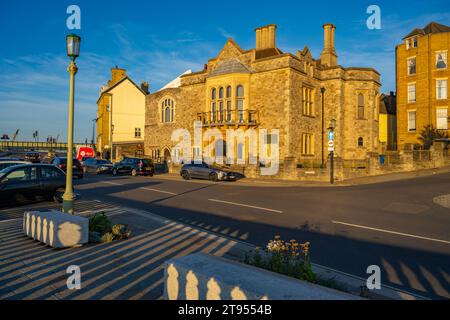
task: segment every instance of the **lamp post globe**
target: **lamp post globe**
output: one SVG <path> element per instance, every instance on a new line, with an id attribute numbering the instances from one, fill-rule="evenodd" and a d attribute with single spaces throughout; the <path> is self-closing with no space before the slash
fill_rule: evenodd
<path id="1" fill-rule="evenodd" d="M 66 186 L 63 198 L 63 206 L 62 211 L 66 213 L 73 214 L 73 204 L 74 200 L 73 185 L 73 142 L 74 120 L 74 105 L 75 83 L 75 74 L 77 73 L 78 69 L 76 65 L 75 60 L 79 55 L 81 38 L 77 35 L 73 34 L 66 35 L 66 43 L 67 55 L 71 60 L 67 70 L 70 75 L 69 109 L 68 120 L 68 137 L 67 154 L 66 169 Z"/>
<path id="2" fill-rule="evenodd" d="M 70 34 L 66 36 L 66 45 L 67 55 L 73 60 L 75 60 L 79 55 L 81 38 L 78 35 L 74 34 Z"/>

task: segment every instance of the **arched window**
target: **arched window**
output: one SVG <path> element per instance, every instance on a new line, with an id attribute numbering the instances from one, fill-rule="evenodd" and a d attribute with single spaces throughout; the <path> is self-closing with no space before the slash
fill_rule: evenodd
<path id="1" fill-rule="evenodd" d="M 358 96 L 358 119 L 364 119 L 365 113 L 365 108 L 364 95 L 360 93 Z"/>
<path id="2" fill-rule="evenodd" d="M 244 88 L 242 85 L 238 85 L 236 89 L 236 97 L 237 97 L 236 102 L 236 106 L 238 118 L 239 123 L 240 122 L 244 122 Z"/>
<path id="3" fill-rule="evenodd" d="M 173 100 L 169 98 L 168 98 L 164 100 L 161 105 L 161 122 L 164 123 L 169 123 L 174 121 L 174 109 L 175 105 Z"/>
<path id="4" fill-rule="evenodd" d="M 226 96 L 227 98 L 231 98 L 232 89 L 231 86 L 228 86 L 226 90 Z"/>
<path id="5" fill-rule="evenodd" d="M 214 100 L 216 99 L 216 90 L 214 87 L 211 92 L 211 99 Z"/>
<path id="6" fill-rule="evenodd" d="M 223 102 L 224 94 L 224 89 L 225 88 L 221 87 L 219 89 L 219 96 L 220 102 L 219 100 L 218 120 L 221 124 L 223 122 L 224 114 L 223 105 L 224 107 L 224 100 Z"/>
<path id="7" fill-rule="evenodd" d="M 236 96 L 239 98 L 243 98 L 244 96 L 244 87 L 242 85 L 238 85 L 240 86 L 237 86 Z"/>
<path id="8" fill-rule="evenodd" d="M 364 141 L 362 137 L 359 137 L 358 140 L 358 147 L 363 147 L 364 145 Z"/>
<path id="9" fill-rule="evenodd" d="M 231 99 L 232 95 L 232 87 L 230 86 L 228 86 L 226 90 L 226 120 L 227 122 L 231 122 L 232 114 L 232 103 Z"/>

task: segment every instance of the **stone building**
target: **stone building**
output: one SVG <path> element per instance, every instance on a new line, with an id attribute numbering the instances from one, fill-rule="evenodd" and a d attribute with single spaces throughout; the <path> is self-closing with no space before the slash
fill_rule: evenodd
<path id="1" fill-rule="evenodd" d="M 324 24 L 324 47 L 320 58 L 315 60 L 307 46 L 295 54 L 282 52 L 276 45 L 276 34 L 277 26 L 272 24 L 255 29 L 256 47 L 245 51 L 230 37 L 218 55 L 208 61 L 203 70 L 181 76 L 179 86 L 165 89 L 148 95 L 146 102 L 145 137 L 145 154 L 155 158 L 160 157 L 169 160 L 174 157 L 176 143 L 170 139 L 176 129 L 187 129 L 193 138 L 194 121 L 199 121 L 203 130 L 216 129 L 225 135 L 227 129 L 257 130 L 266 129 L 267 133 L 264 143 L 270 144 L 278 142 L 280 165 L 286 167 L 301 167 L 307 163 L 321 166 L 323 156 L 325 163 L 328 156 L 328 139 L 327 128 L 332 119 L 336 120 L 335 137 L 335 156 L 344 159 L 364 159 L 378 150 L 378 117 L 380 78 L 379 72 L 371 68 L 346 67 L 340 66 L 334 44 L 335 26 L 331 24 Z M 229 141 L 212 140 L 203 141 L 201 147 L 194 142 L 190 151 L 192 158 L 208 145 L 216 145 L 215 154 L 226 157 L 230 154 Z M 235 143 L 233 152 L 243 167 L 250 167 L 249 141 Z M 278 138 L 271 136 L 274 129 L 279 129 Z M 322 90 L 324 90 L 324 109 L 322 112 Z"/>
<path id="2" fill-rule="evenodd" d="M 400 150 L 407 149 L 420 142 L 418 138 L 422 129 L 427 125 L 431 125 L 435 128 L 450 134 L 449 123 L 448 79 L 450 75 L 450 70 L 448 66 L 448 52 L 450 48 L 450 27 L 433 22 L 422 29 L 415 29 L 404 38 L 404 42 L 396 47 L 397 93 L 397 107 L 398 146 Z"/>
<path id="3" fill-rule="evenodd" d="M 119 160 L 124 156 L 142 156 L 144 153 L 144 136 L 143 136 L 145 117 L 145 98 L 148 92 L 148 83 L 144 82 L 139 86 L 126 74 L 126 70 L 115 67 L 111 69 L 111 77 L 106 86 L 102 87 L 99 98 L 97 102 L 97 151 L 103 158 L 115 160 Z M 111 155 L 111 148 L 113 151 Z"/>

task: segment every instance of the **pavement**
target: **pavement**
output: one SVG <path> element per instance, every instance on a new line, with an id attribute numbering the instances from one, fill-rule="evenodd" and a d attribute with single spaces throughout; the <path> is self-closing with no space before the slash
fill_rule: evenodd
<path id="1" fill-rule="evenodd" d="M 18 218 L 0 221 L 0 299 L 21 300 L 112 300 L 163 299 L 163 263 L 167 260 L 198 252 L 206 253 L 218 256 L 236 257 L 236 250 L 242 250 L 237 242 L 155 216 L 149 213 L 92 201 L 81 201 L 76 210 L 79 215 L 88 215 L 104 210 L 114 223 L 127 223 L 132 232 L 132 237 L 127 240 L 104 244 L 91 244 L 78 248 L 56 250 L 24 237 L 22 231 L 22 219 Z M 79 266 L 81 271 L 81 290 L 69 290 L 66 283 L 68 276 L 66 269 L 73 264 Z"/>
<path id="2" fill-rule="evenodd" d="M 376 265 L 381 268 L 383 284 L 431 299 L 450 299 L 450 185 L 450 173 L 446 172 L 379 183 L 329 187 L 315 186 L 287 186 L 283 188 L 267 186 L 242 185 L 231 183 L 215 183 L 207 181 L 184 181 L 174 176 L 134 177 L 89 176 L 77 182 L 76 189 L 81 195 L 80 206 L 85 202 L 116 207 L 125 207 L 135 212 L 150 214 L 159 221 L 169 220 L 184 227 L 189 226 L 192 232 L 205 232 L 205 237 L 214 234 L 234 248 L 240 243 L 263 246 L 278 233 L 286 240 L 296 239 L 301 242 L 310 241 L 313 262 L 328 268 L 366 279 L 367 266 Z M 139 214 L 129 212 L 113 216 L 124 221 L 137 219 L 134 223 L 137 236 L 149 237 L 159 227 L 152 222 L 146 227 Z M 21 216 L 24 208 L 13 208 L 6 211 L 0 211 L 0 226 L 11 232 L 9 246 L 15 242 L 13 219 Z M 152 268 L 157 268 L 168 256 L 148 265 L 149 269 L 137 271 L 136 287 Z M 16 260 L 25 261 L 19 250 L 6 247 L 9 253 L 17 255 Z M 158 298 L 159 289 L 140 296 L 147 298 Z M 102 276 L 94 269 L 102 266 L 91 264 L 88 274 Z M 135 295 L 118 293 L 114 298 L 129 298 Z M 61 294 L 58 298 L 79 296 L 84 297 L 81 293 L 73 293 L 68 296 Z M 165 252 L 170 245 L 160 244 L 161 250 Z M 196 240 L 185 247 L 190 248 L 202 240 Z M 5 261 L 2 253 L 4 249 L 0 247 L 0 261 Z M 80 250 L 101 250 L 89 246 Z M 3 284 L 2 269 L 0 265 L 0 284 Z M 142 261 L 137 260 L 129 264 L 138 266 Z M 82 263 L 89 263 L 89 258 L 80 258 Z M 110 295 L 94 295 L 96 297 L 114 297 Z M 123 258 L 112 253 L 121 263 Z M 140 250 L 138 245 L 129 250 Z M 106 255 L 102 263 L 109 261 Z M 16 297 L 24 297 L 17 292 Z M 125 245 L 118 243 L 113 246 Z"/>

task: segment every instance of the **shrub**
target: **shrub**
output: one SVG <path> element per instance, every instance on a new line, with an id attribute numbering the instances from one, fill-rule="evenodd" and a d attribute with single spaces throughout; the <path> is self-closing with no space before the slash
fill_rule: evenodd
<path id="1" fill-rule="evenodd" d="M 112 233 L 114 237 L 114 240 L 128 239 L 131 234 L 131 232 L 126 225 L 121 224 L 117 224 L 112 227 Z"/>
<path id="2" fill-rule="evenodd" d="M 106 243 L 111 242 L 115 240 L 120 240 L 130 238 L 131 232 L 126 225 L 120 224 L 112 225 L 112 223 L 106 215 L 102 212 L 96 214 L 89 219 L 89 242 L 94 243 Z"/>
<path id="3" fill-rule="evenodd" d="M 103 235 L 104 234 L 111 231 L 112 227 L 112 224 L 108 217 L 104 214 L 106 213 L 100 212 L 102 213 L 97 213 L 89 219 L 89 231 L 93 232 L 97 232 Z"/>
<path id="4" fill-rule="evenodd" d="M 104 234 L 103 235 L 101 238 L 101 242 L 104 243 L 108 243 L 114 241 L 114 235 L 110 232 L 108 232 Z"/>
<path id="5" fill-rule="evenodd" d="M 308 242 L 301 244 L 294 240 L 287 242 L 282 240 L 280 236 L 275 236 L 275 239 L 270 241 L 264 250 L 258 248 L 248 256 L 247 254 L 244 262 L 248 264 L 299 279 L 315 283 L 318 281 L 318 278 L 312 269 L 309 253 L 310 243 Z"/>

